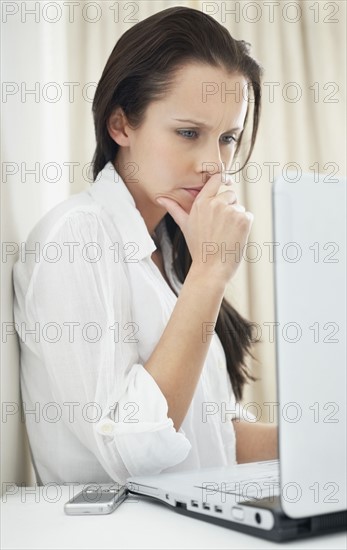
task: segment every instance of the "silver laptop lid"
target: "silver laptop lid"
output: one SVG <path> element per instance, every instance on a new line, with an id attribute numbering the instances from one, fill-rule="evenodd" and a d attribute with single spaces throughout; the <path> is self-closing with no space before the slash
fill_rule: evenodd
<path id="1" fill-rule="evenodd" d="M 280 459 L 280 471 L 283 509 L 288 516 L 295 518 L 338 511 L 346 508 L 346 181 L 324 175 L 305 174 L 296 182 L 293 173 L 286 178 L 278 178 L 273 185 L 274 258 L 276 325 L 277 382 L 279 395 Z"/>

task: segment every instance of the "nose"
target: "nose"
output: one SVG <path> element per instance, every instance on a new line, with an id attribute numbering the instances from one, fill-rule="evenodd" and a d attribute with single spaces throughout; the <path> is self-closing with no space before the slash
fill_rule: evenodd
<path id="1" fill-rule="evenodd" d="M 206 145 L 199 148 L 199 154 L 197 160 L 197 171 L 201 172 L 202 178 L 202 183 L 206 183 L 208 181 L 209 177 L 218 172 L 222 172 L 226 170 L 225 164 L 222 160 L 220 147 L 220 143 L 210 139 Z"/>

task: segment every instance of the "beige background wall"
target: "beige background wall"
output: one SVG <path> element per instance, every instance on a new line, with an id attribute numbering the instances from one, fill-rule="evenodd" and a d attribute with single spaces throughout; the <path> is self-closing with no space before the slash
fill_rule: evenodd
<path id="1" fill-rule="evenodd" d="M 257 401 L 263 408 L 266 421 L 265 401 L 276 401 L 274 344 L 265 325 L 274 321 L 272 265 L 265 242 L 272 242 L 271 207 L 271 186 L 274 176 L 286 172 L 288 163 L 296 163 L 303 172 L 310 172 L 314 164 L 322 172 L 330 173 L 335 166 L 339 175 L 346 175 L 345 96 L 346 66 L 345 3 L 303 0 L 296 2 L 208 2 L 141 1 L 135 2 L 93 2 L 96 7 L 83 10 L 82 5 L 70 9 L 61 2 L 61 11 L 56 11 L 45 2 L 40 2 L 35 16 L 27 12 L 34 9 L 34 2 L 12 2 L 7 4 L 18 5 L 18 13 L 2 12 L 2 83 L 2 239 L 9 254 L 2 261 L 2 360 L 1 383 L 2 414 L 1 427 L 1 482 L 34 483 L 23 425 L 16 410 L 20 401 L 19 386 L 18 349 L 16 337 L 3 333 L 12 321 L 12 299 L 11 272 L 16 244 L 24 241 L 30 229 L 43 214 L 70 194 L 80 191 L 89 184 L 86 165 L 91 161 L 94 149 L 94 132 L 91 111 L 92 97 L 105 63 L 118 38 L 136 22 L 158 11 L 174 5 L 190 6 L 208 13 L 228 28 L 233 37 L 252 43 L 252 54 L 264 65 L 263 110 L 259 134 L 251 166 L 236 185 L 240 201 L 256 216 L 249 241 L 257 243 L 263 250 L 258 262 L 244 261 L 229 289 L 228 296 L 244 315 L 261 326 L 263 342 L 254 348 L 259 362 L 253 366 L 259 381 L 248 388 L 244 402 Z M 73 178 L 67 164 L 76 162 Z M 36 163 L 38 178 L 26 171 L 34 169 Z M 36 88 L 36 95 L 28 91 Z"/>

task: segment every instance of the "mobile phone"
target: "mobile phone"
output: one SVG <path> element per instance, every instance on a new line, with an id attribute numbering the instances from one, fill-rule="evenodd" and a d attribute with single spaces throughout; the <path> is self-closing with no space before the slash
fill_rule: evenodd
<path id="1" fill-rule="evenodd" d="M 127 487 L 116 484 L 110 485 L 111 484 L 105 485 L 92 484 L 87 486 L 64 505 L 64 510 L 66 514 L 71 515 L 96 515 L 112 513 L 125 499 L 128 493 Z"/>

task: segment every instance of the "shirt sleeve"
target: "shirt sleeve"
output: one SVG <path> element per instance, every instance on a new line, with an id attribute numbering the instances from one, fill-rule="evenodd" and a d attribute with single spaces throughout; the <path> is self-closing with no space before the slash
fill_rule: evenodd
<path id="1" fill-rule="evenodd" d="M 94 455 L 111 478 L 123 484 L 128 476 L 156 474 L 183 461 L 192 447 L 181 428 L 177 433 L 168 412 L 167 401 L 154 379 L 139 361 L 135 339 L 122 336 L 122 328 L 131 323 L 129 301 L 130 293 L 126 270 L 120 259 L 116 259 L 114 252 L 116 243 L 112 241 L 107 223 L 96 212 L 76 212 L 66 217 L 41 245 L 47 252 L 34 267 L 26 299 L 28 318 L 40 324 L 39 353 L 50 381 L 51 391 L 57 403 L 73 412 L 73 419 L 64 419 L 69 429 Z M 52 262 L 55 251 L 59 251 L 57 258 Z"/>

